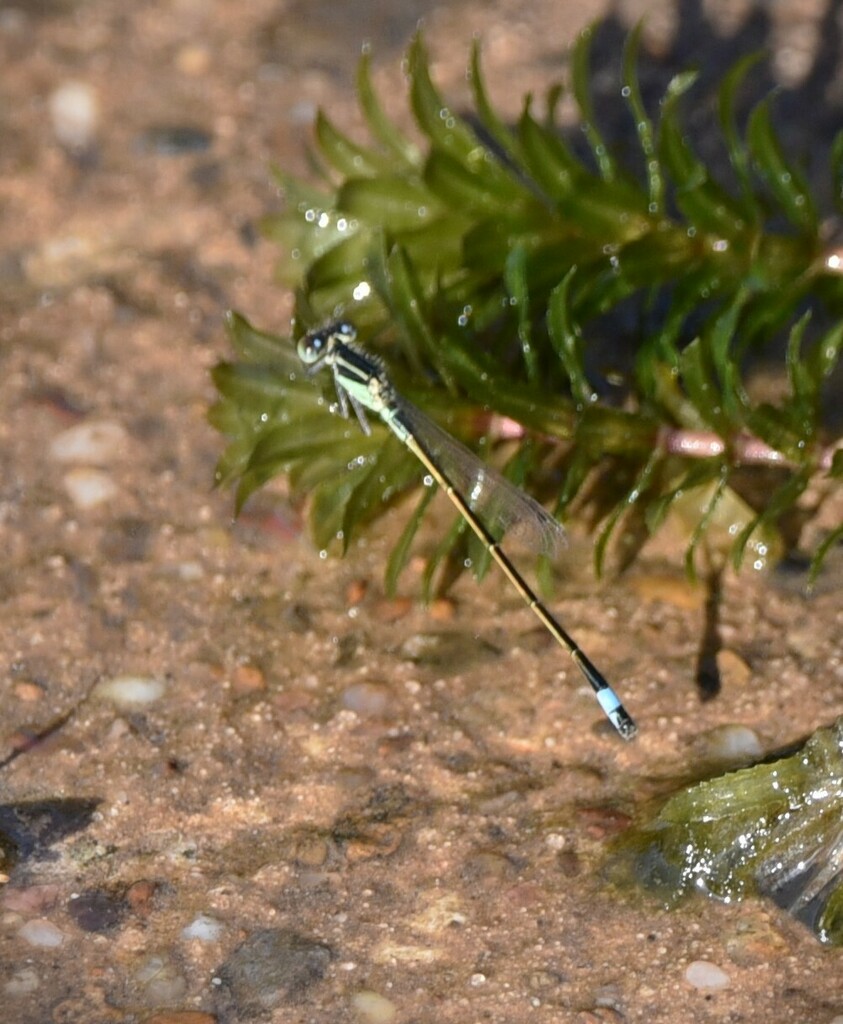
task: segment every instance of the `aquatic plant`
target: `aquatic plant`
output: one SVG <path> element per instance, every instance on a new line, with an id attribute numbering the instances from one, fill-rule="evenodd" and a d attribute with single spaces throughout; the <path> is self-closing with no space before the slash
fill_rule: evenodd
<path id="1" fill-rule="evenodd" d="M 811 487 L 811 512 L 840 485 L 843 451 L 823 430 L 824 391 L 837 365 L 843 336 L 841 260 L 824 243 L 817 206 L 799 169 L 788 159 L 773 129 L 770 100 L 759 102 L 740 126 L 735 100 L 754 58 L 741 59 L 719 86 L 719 122 L 728 165 L 720 176 L 696 155 L 682 128 L 682 105 L 696 75 L 681 73 L 668 86 L 656 118 L 645 109 L 637 79 L 638 32 L 631 33 L 623 57 L 623 97 L 636 127 L 639 166 L 624 164 L 600 132 L 589 89 L 589 31 L 572 50 L 572 90 L 580 111 L 583 146 L 569 143 L 557 117 L 561 87 L 549 91 L 542 113 L 529 95 L 515 124 L 506 124 L 492 109 L 475 48 L 469 69 L 475 108 L 470 121 L 451 110 L 431 80 L 423 41 L 415 38 L 405 61 L 410 102 L 421 143 L 412 140 L 387 118 L 372 86 L 368 54 L 359 62 L 358 97 L 372 143 L 356 143 L 320 112 L 314 130 L 321 183 L 304 183 L 277 169 L 287 207 L 266 219 L 265 232 L 284 249 L 280 279 L 296 291 L 294 335 L 341 314 L 353 319 L 366 346 L 383 354 L 402 393 L 542 500 L 561 518 L 577 514 L 598 530 L 594 553 L 599 570 L 612 537 L 619 565 L 627 564 L 671 513 L 680 508 L 687 524 L 687 566 L 692 572 L 700 546 L 716 549 L 726 536 L 735 566 L 751 551 L 756 566 L 781 549 L 777 531 Z M 210 418 L 230 441 L 217 469 L 220 484 L 237 483 L 237 506 L 273 475 L 287 474 L 294 496 L 309 496 L 309 523 L 318 547 L 346 546 L 395 500 L 421 484 L 414 458 L 379 424 L 368 437 L 326 410 L 320 395 L 303 375 L 288 338 L 260 331 L 234 313 L 228 323 L 237 358 L 214 371 L 219 397 Z M 461 570 L 470 540 L 457 523 L 430 557 L 425 586 L 446 563 L 448 581 Z M 387 586 L 394 589 L 432 496 L 424 487 L 387 566 Z M 753 396 L 752 372 L 762 360 L 779 368 L 777 395 Z M 833 148 L 832 166 L 838 207 L 843 206 L 843 132 Z M 830 531 L 813 552 L 813 572 L 843 532 L 843 524 Z M 615 367 L 600 366 L 594 353 L 610 334 Z"/>
<path id="2" fill-rule="evenodd" d="M 623 837 L 619 864 L 631 868 L 636 881 L 662 896 L 671 905 L 694 891 L 730 903 L 756 894 L 769 896 L 811 927 L 824 943 L 843 945 L 843 717 L 831 727 L 820 729 L 795 754 L 728 774 L 679 791 L 642 827 Z"/>

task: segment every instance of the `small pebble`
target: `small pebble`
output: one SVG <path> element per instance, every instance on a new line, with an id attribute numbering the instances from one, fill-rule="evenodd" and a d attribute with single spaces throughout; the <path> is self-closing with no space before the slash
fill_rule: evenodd
<path id="1" fill-rule="evenodd" d="M 232 674 L 232 689 L 235 694 L 243 695 L 266 691 L 267 687 L 265 676 L 259 667 L 248 664 L 241 664 L 236 666 Z"/>
<path id="2" fill-rule="evenodd" d="M 87 510 L 107 502 L 117 495 L 118 489 L 112 477 L 104 471 L 87 467 L 78 467 L 65 474 L 63 478 L 64 487 L 75 506 L 80 509 Z"/>
<path id="3" fill-rule="evenodd" d="M 364 990 L 354 994 L 351 999 L 352 1006 L 359 1020 L 365 1024 L 389 1024 L 396 1019 L 397 1011 L 395 1004 L 382 995 L 374 991 Z"/>
<path id="4" fill-rule="evenodd" d="M 253 933 L 235 950 L 218 971 L 219 999 L 232 1004 L 224 1009 L 247 1019 L 252 1019 L 286 1003 L 300 1002 L 307 991 L 324 977 L 332 957 L 330 948 L 316 940 L 287 929 L 263 929 Z"/>
<path id="5" fill-rule="evenodd" d="M 757 732 L 749 727 L 738 724 L 727 724 L 711 730 L 699 739 L 700 756 L 706 760 L 729 766 L 742 766 L 758 761 L 763 755 L 763 746 Z"/>
<path id="6" fill-rule="evenodd" d="M 28 995 L 36 991 L 40 984 L 37 972 L 34 968 L 29 967 L 25 967 L 11 973 L 4 985 L 4 990 L 7 995 L 12 996 L 21 996 Z"/>
<path id="7" fill-rule="evenodd" d="M 153 955 L 148 957 L 135 974 L 135 978 L 141 985 L 146 1002 L 150 1005 L 157 1006 L 177 1003 L 183 999 L 187 991 L 187 981 L 179 972 L 176 965 L 161 955 Z"/>
<path id="8" fill-rule="evenodd" d="M 381 622 L 388 623 L 397 621 L 403 618 L 411 612 L 413 608 L 413 602 L 410 598 L 404 597 L 397 597 L 378 601 L 372 610 L 372 614 L 373 618 Z"/>
<path id="9" fill-rule="evenodd" d="M 174 569 L 177 577 L 184 582 L 196 582 L 203 579 L 205 575 L 205 570 L 200 562 L 192 561 L 186 561 L 175 564 Z"/>
<path id="10" fill-rule="evenodd" d="M 187 76 L 194 77 L 201 75 L 207 72 L 213 61 L 212 52 L 207 46 L 197 43 L 191 43 L 181 47 L 176 55 L 175 63 L 178 70 Z"/>
<path id="11" fill-rule="evenodd" d="M 120 925 L 128 907 L 123 894 L 110 892 L 103 890 L 91 890 L 77 895 L 70 900 L 67 906 L 68 915 L 81 930 L 91 933 L 109 933 Z"/>
<path id="12" fill-rule="evenodd" d="M 742 657 L 726 647 L 718 652 L 716 658 L 718 671 L 723 686 L 729 688 L 741 688 L 746 686 L 752 678 L 752 669 Z"/>
<path id="13" fill-rule="evenodd" d="M 15 684 L 13 690 L 15 696 L 20 700 L 27 703 L 33 703 L 38 701 L 44 696 L 44 692 L 41 686 L 36 683 L 21 680 Z"/>
<path id="14" fill-rule="evenodd" d="M 181 935 L 184 939 L 206 942 L 216 941 L 221 935 L 223 931 L 223 926 L 218 920 L 200 913 L 193 921 L 182 930 Z"/>
<path id="15" fill-rule="evenodd" d="M 166 690 L 166 684 L 161 680 L 154 678 L 130 676 L 122 676 L 98 682 L 91 693 L 97 698 L 109 701 L 122 708 L 130 709 L 151 703 L 161 698 Z"/>
<path id="16" fill-rule="evenodd" d="M 387 686 L 381 683 L 361 682 L 349 686 L 342 692 L 341 703 L 344 708 L 354 712 L 363 717 L 374 718 L 381 718 L 388 715 L 394 702 L 394 696 Z"/>
<path id="17" fill-rule="evenodd" d="M 360 604 L 365 598 L 368 588 L 368 581 L 359 579 L 350 582 L 346 588 L 346 603 L 353 606 Z"/>
<path id="18" fill-rule="evenodd" d="M 49 98 L 48 105 L 53 130 L 58 141 L 69 149 L 77 152 L 87 150 L 94 144 L 100 117 L 99 103 L 95 90 L 87 83 L 70 81 L 55 89 Z"/>
<path id="19" fill-rule="evenodd" d="M 630 584 L 638 596 L 649 602 L 662 602 L 687 611 L 698 611 L 703 607 L 705 599 L 704 589 L 699 585 L 690 582 L 685 575 L 676 574 L 661 574 L 653 572 L 643 574 L 630 580 Z"/>
<path id="20" fill-rule="evenodd" d="M 685 980 L 696 989 L 704 989 L 717 990 L 727 988 L 731 983 L 731 977 L 717 965 L 709 961 L 700 960 L 690 963 L 685 971 Z"/>
<path id="21" fill-rule="evenodd" d="M 320 836 L 310 835 L 305 835 L 298 838 L 293 851 L 293 856 L 296 864 L 301 867 L 312 868 L 321 868 L 327 861 L 331 850 L 326 840 Z"/>
<path id="22" fill-rule="evenodd" d="M 0 898 L 0 905 L 3 909 L 27 916 L 46 912 L 52 909 L 58 901 L 60 892 L 58 885 L 49 883 L 29 886 L 22 888 L 8 888 L 4 889 Z"/>
<path id="23" fill-rule="evenodd" d="M 412 633 L 400 644 L 399 653 L 402 658 L 423 665 L 434 665 L 447 664 L 456 672 L 455 666 L 466 664 L 472 659 L 472 647 L 461 634 L 437 633 Z"/>
<path id="24" fill-rule="evenodd" d="M 122 453 L 127 437 L 126 431 L 118 422 L 107 420 L 93 420 L 78 424 L 63 431 L 54 438 L 49 448 L 50 456 L 58 462 L 94 465 L 102 465 L 117 459 Z"/>
<path id="25" fill-rule="evenodd" d="M 189 125 L 162 125 L 150 127 L 142 134 L 139 140 L 140 149 L 164 156 L 177 156 L 185 154 L 193 154 L 206 151 L 211 147 L 213 139 L 210 133 L 203 129 Z"/>
<path id="26" fill-rule="evenodd" d="M 154 901 L 158 887 L 156 883 L 148 879 L 140 879 L 129 886 L 125 895 L 126 904 L 131 911 L 141 917 L 147 917 L 154 908 Z"/>
<path id="27" fill-rule="evenodd" d="M 18 934 L 29 944 L 33 946 L 51 948 L 59 947 L 64 941 L 64 933 L 50 921 L 43 919 L 35 919 L 25 923 L 19 930 Z"/>
<path id="28" fill-rule="evenodd" d="M 440 622 L 448 622 L 453 619 L 456 611 L 456 606 L 453 600 L 448 598 L 440 597 L 431 602 L 428 608 L 428 614 L 432 620 Z"/>

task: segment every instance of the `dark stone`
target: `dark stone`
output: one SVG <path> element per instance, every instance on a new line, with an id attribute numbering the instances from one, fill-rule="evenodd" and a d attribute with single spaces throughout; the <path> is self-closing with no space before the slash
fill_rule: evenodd
<path id="1" fill-rule="evenodd" d="M 254 1014 L 264 1015 L 281 1004 L 299 1002 L 313 985 L 323 978 L 333 955 L 328 946 L 289 929 L 264 929 L 251 934 L 232 954 L 219 969 L 221 1010 L 227 1015 L 233 1014 L 244 1019 L 250 1019 Z"/>
<path id="2" fill-rule="evenodd" d="M 111 892 L 104 890 L 88 890 L 68 902 L 67 907 L 68 914 L 78 927 L 84 931 L 94 933 L 109 933 L 120 925 L 128 909 L 124 894 Z"/>

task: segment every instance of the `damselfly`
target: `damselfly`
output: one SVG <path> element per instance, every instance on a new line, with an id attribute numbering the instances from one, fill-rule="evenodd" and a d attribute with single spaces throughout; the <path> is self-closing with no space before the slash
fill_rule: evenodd
<path id="1" fill-rule="evenodd" d="M 426 471 L 443 490 L 525 602 L 558 643 L 567 650 L 591 686 L 603 711 L 621 736 L 629 741 L 637 733 L 637 727 L 609 683 L 535 594 L 508 557 L 481 516 L 493 517 L 497 529 L 519 531 L 548 555 L 555 552 L 564 540 L 561 525 L 537 502 L 484 463 L 396 391 L 380 359 L 366 352 L 356 341 L 356 329 L 349 322 L 340 322 L 306 333 L 298 343 L 298 354 L 310 374 L 328 366 L 332 371 L 341 413 L 347 417 L 353 408 L 364 433 L 371 433 L 364 410 L 377 414 L 401 442 L 416 456 Z"/>

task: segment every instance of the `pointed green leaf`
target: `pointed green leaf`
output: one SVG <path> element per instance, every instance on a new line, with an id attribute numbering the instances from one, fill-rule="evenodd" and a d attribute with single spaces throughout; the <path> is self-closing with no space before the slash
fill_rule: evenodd
<path id="1" fill-rule="evenodd" d="M 748 127 L 748 141 L 753 158 L 771 191 L 781 205 L 783 211 L 790 221 L 800 229 L 813 235 L 817 232 L 817 214 L 806 183 L 802 175 L 786 158 L 772 126 L 769 100 L 762 100 L 751 112 Z"/>
<path id="2" fill-rule="evenodd" d="M 273 333 L 259 330 L 244 317 L 235 311 L 227 311 L 226 316 L 226 326 L 230 342 L 239 356 L 249 362 L 280 364 L 281 369 L 289 369 L 291 373 L 302 367 L 293 347 L 288 340 Z"/>
<path id="3" fill-rule="evenodd" d="M 357 92 L 360 105 L 368 127 L 374 137 L 398 159 L 408 167 L 419 167 L 420 157 L 416 146 L 405 137 L 386 116 L 378 100 L 371 82 L 371 56 L 365 49 L 358 66 L 357 79 Z"/>
<path id="4" fill-rule="evenodd" d="M 337 207 L 347 215 L 389 231 L 399 231 L 416 228 L 428 222 L 440 212 L 441 207 L 439 202 L 426 185 L 417 179 L 399 175 L 380 175 L 374 178 L 351 178 L 340 187 L 337 197 Z"/>
<path id="5" fill-rule="evenodd" d="M 475 105 L 480 122 L 491 139 L 495 142 L 502 152 L 515 161 L 521 162 L 522 158 L 521 149 L 517 135 L 509 128 L 495 112 L 487 93 L 480 63 L 480 43 L 476 38 L 472 45 L 469 77 Z"/>
<path id="6" fill-rule="evenodd" d="M 696 229 L 712 232 L 727 240 L 744 228 L 753 211 L 743 209 L 711 176 L 708 169 L 692 151 L 685 138 L 679 120 L 679 100 L 696 78 L 696 73 L 676 76 L 669 86 L 662 107 L 662 116 L 659 127 L 659 155 L 666 171 L 672 180 L 674 200 L 681 213 Z"/>
<path id="7" fill-rule="evenodd" d="M 600 533 L 596 542 L 594 552 L 595 569 L 598 575 L 602 574 L 608 542 L 618 526 L 623 516 L 640 503 L 649 490 L 651 484 L 664 458 L 662 453 L 654 449 L 636 477 L 633 487 L 629 489 L 623 502 L 619 503 L 609 516 Z"/>
<path id="8" fill-rule="evenodd" d="M 639 21 L 627 37 L 624 48 L 622 93 L 631 111 L 643 157 L 649 195 L 649 212 L 654 215 L 663 213 L 664 205 L 664 180 L 656 149 L 652 122 L 645 109 L 638 84 L 637 65 L 641 31 L 644 22 Z"/>
<path id="9" fill-rule="evenodd" d="M 744 204 L 748 212 L 753 214 L 752 221 L 756 220 L 760 212 L 753 193 L 752 182 L 749 166 L 749 155 L 745 144 L 738 132 L 735 114 L 736 95 L 750 69 L 759 62 L 763 54 L 757 52 L 740 58 L 726 74 L 718 92 L 719 118 L 726 142 L 731 163 L 736 173 L 741 187 Z"/>
<path id="10" fill-rule="evenodd" d="M 423 487 L 421 496 L 400 537 L 390 554 L 387 564 L 385 575 L 385 590 L 388 596 L 392 596 L 396 593 L 398 581 L 409 560 L 413 542 L 426 513 L 429 505 L 436 493 L 436 489 L 432 487 Z"/>
<path id="11" fill-rule="evenodd" d="M 680 374 L 687 395 L 700 415 L 720 436 L 725 438 L 729 436 L 729 422 L 721 403 L 721 394 L 714 377 L 709 355 L 703 341 L 698 337 L 684 348 L 680 356 Z"/>
<path id="12" fill-rule="evenodd" d="M 582 120 L 582 127 L 593 153 L 600 174 L 604 181 L 612 183 L 617 173 L 615 163 L 601 134 L 595 124 L 591 96 L 590 47 L 594 27 L 589 27 L 581 32 L 571 54 L 573 92 L 579 108 Z"/>
<path id="13" fill-rule="evenodd" d="M 764 528 L 775 527 L 782 515 L 792 508 L 811 480 L 811 467 L 805 466 L 793 474 L 767 499 L 764 509 L 756 515 L 736 537 L 732 554 L 733 563 L 736 569 L 740 569 L 745 552 L 753 534 L 763 532 Z"/>
<path id="14" fill-rule="evenodd" d="M 515 244 L 510 251 L 504 264 L 504 285 L 509 296 L 510 305 L 514 305 L 518 322 L 517 333 L 528 381 L 535 381 L 538 374 L 538 361 L 532 334 L 532 319 L 530 309 L 530 299 L 527 280 L 527 253 L 523 246 Z"/>
<path id="15" fill-rule="evenodd" d="M 828 534 L 817 548 L 812 559 L 809 571 L 808 580 L 808 586 L 811 587 L 815 584 L 824 561 L 830 550 L 835 547 L 843 541 L 843 523 Z M 841 471 L 840 476 L 843 476 L 843 457 L 841 460 Z M 836 454 L 843 454 L 839 452 Z"/>
<path id="16" fill-rule="evenodd" d="M 408 68 L 410 79 L 410 93 L 413 110 L 418 125 L 431 141 L 433 149 L 445 154 L 458 163 L 471 167 L 485 160 L 485 148 L 461 118 L 452 112 L 432 83 L 429 72 L 429 60 L 420 35 L 416 35 L 411 45 L 408 56 Z"/>
<path id="17" fill-rule="evenodd" d="M 504 212 L 511 213 L 509 207 L 530 205 L 533 200 L 532 196 L 494 163 L 490 153 L 488 163 L 476 163 L 472 166 L 456 160 L 448 154 L 434 150 L 427 160 L 424 171 L 424 183 L 442 203 L 457 211 L 467 210 L 472 214 Z"/>
<path id="18" fill-rule="evenodd" d="M 575 400 L 582 406 L 593 404 L 596 396 L 586 377 L 583 356 L 583 342 L 581 334 L 571 317 L 570 302 L 571 283 L 576 272 L 576 267 L 572 267 L 551 294 L 548 308 L 547 321 L 550 340 L 565 369 Z"/>
<path id="19" fill-rule="evenodd" d="M 557 131 L 539 124 L 532 115 L 527 101 L 518 124 L 518 129 L 522 158 L 531 176 L 542 191 L 552 199 L 567 198 L 579 179 L 585 176 L 586 170 L 571 153 Z"/>
<path id="20" fill-rule="evenodd" d="M 334 126 L 320 109 L 317 114 L 315 129 L 316 139 L 321 153 L 334 169 L 345 176 L 359 177 L 370 176 L 389 170 L 392 165 L 392 161 L 381 155 L 354 142 Z"/>

